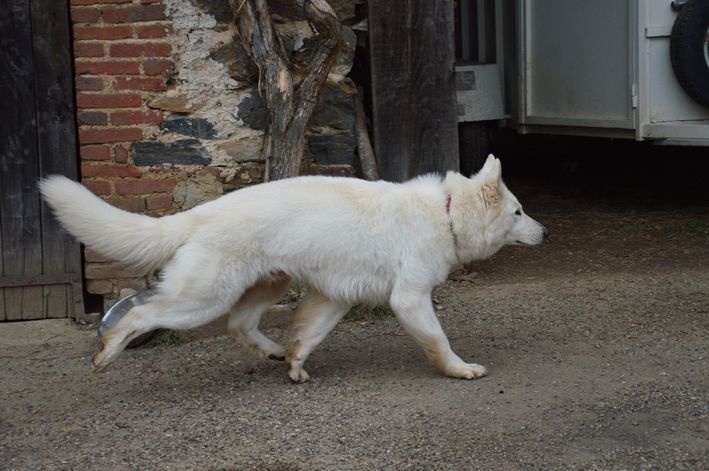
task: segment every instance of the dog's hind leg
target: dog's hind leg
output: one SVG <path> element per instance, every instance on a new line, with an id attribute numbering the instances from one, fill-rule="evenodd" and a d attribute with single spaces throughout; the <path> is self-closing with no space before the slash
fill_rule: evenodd
<path id="1" fill-rule="evenodd" d="M 242 346 L 262 356 L 278 360 L 285 360 L 285 348 L 265 336 L 258 328 L 262 314 L 267 308 L 278 301 L 287 290 L 291 280 L 287 275 L 280 273 L 269 279 L 261 280 L 247 290 L 238 302 L 232 307 L 228 322 L 228 329 L 230 334 L 237 339 Z"/>
<path id="2" fill-rule="evenodd" d="M 103 338 L 104 346 L 102 350 L 95 355 L 92 362 L 95 369 L 101 370 L 108 366 L 125 347 L 135 338 L 143 334 L 160 328 L 178 330 L 186 330 L 204 325 L 221 316 L 226 309 L 225 303 L 215 302 L 210 299 L 201 299 L 199 303 L 187 303 L 183 300 L 166 299 L 158 294 L 145 304 L 132 308 Z"/>
<path id="3" fill-rule="evenodd" d="M 472 379 L 484 376 L 487 370 L 484 366 L 473 363 L 466 363 L 452 351 L 448 340 L 435 314 L 431 301 L 431 293 L 426 291 L 418 292 L 407 290 L 395 290 L 390 299 L 390 303 L 398 320 L 403 327 L 417 342 L 423 349 L 427 358 L 447 376 L 466 379 Z"/>
<path id="4" fill-rule="evenodd" d="M 294 339 L 287 351 L 286 360 L 288 367 L 288 374 L 292 381 L 300 383 L 308 381 L 309 376 L 303 368 L 304 363 L 308 356 L 335 326 L 342 317 L 348 312 L 350 305 L 334 301 L 317 292 L 312 292 L 303 302 L 295 314 L 293 324 L 295 335 Z"/>
<path id="5" fill-rule="evenodd" d="M 93 357 L 93 364 L 97 371 L 108 366 L 130 341 L 142 334 L 160 328 L 183 330 L 194 328 L 208 323 L 224 314 L 244 293 L 257 279 L 257 274 L 245 267 L 224 264 L 219 254 L 197 246 L 183 246 L 171 263 L 166 266 L 156 294 L 145 304 L 134 307 L 112 328 L 103 336 L 104 348 Z M 204 267 L 211 267 L 211 271 L 205 270 Z"/>

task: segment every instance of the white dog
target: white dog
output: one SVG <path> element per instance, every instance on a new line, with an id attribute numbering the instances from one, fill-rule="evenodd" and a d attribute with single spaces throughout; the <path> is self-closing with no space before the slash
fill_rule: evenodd
<path id="1" fill-rule="evenodd" d="M 92 360 L 96 369 L 108 366 L 133 338 L 157 328 L 190 329 L 207 323 L 230 311 L 229 330 L 245 345 L 265 356 L 286 360 L 290 378 L 297 383 L 310 379 L 303 366 L 307 357 L 355 303 L 389 303 L 402 327 L 420 344 L 429 360 L 448 376 L 470 379 L 486 375 L 484 366 L 465 362 L 452 351 L 432 307 L 431 290 L 445 281 L 452 268 L 471 261 L 485 259 L 505 245 L 537 245 L 547 237 L 546 228 L 523 213 L 521 205 L 501 180 L 501 162 L 490 155 L 481 171 L 469 179 L 451 171 L 443 178 L 431 174 L 401 184 L 328 177 L 300 177 L 247 187 L 179 214 L 156 218 L 129 213 L 108 205 L 81 185 L 61 176 L 51 176 L 40 183 L 42 194 L 66 229 L 86 245 L 112 259 L 150 269 L 163 267 L 156 294 L 145 304 L 134 308 L 103 337 L 104 347 Z M 293 279 L 311 288 L 294 319 L 295 338 L 287 350 L 262 334 L 257 328 L 264 309 L 280 299 Z"/>

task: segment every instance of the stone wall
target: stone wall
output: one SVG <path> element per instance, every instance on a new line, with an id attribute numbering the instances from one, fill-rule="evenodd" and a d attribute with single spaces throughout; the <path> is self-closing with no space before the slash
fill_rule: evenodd
<path id="1" fill-rule="evenodd" d="M 237 40 L 227 0 L 71 0 L 82 182 L 94 192 L 115 206 L 156 216 L 183 210 L 230 191 L 261 181 L 264 167 L 260 154 L 267 117 L 257 88 L 258 72 Z M 355 6 L 363 0 L 330 0 L 344 24 L 346 43 L 339 55 L 310 126 L 306 156 L 301 173 L 352 175 L 356 158 L 354 106 L 356 87 L 347 77 L 354 57 L 355 36 L 349 26 L 355 19 Z M 131 270 L 86 250 L 87 289 L 108 298 L 118 296 L 123 289 L 143 289 L 146 285 L 145 274 Z M 309 41 L 313 33 L 292 0 L 272 0 L 271 5 L 276 25 L 296 63 L 307 62 Z"/>

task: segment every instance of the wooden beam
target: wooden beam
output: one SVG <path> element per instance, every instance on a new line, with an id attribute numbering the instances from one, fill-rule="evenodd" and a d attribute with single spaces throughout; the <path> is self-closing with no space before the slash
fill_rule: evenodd
<path id="1" fill-rule="evenodd" d="M 81 282 L 81 273 L 60 273 L 56 274 L 44 274 L 32 275 L 10 276 L 0 276 L 0 288 L 29 286 L 46 285 L 71 284 L 72 283 Z"/>
<path id="2" fill-rule="evenodd" d="M 381 177 L 388 180 L 402 181 L 423 173 L 458 170 L 459 166 L 456 106 L 453 2 L 449 0 L 411 0 L 407 1 L 369 0 L 369 31 L 372 77 L 374 143 Z"/>

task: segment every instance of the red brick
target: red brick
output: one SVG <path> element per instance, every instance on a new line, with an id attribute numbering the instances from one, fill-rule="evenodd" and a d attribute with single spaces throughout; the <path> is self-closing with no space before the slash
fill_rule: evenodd
<path id="1" fill-rule="evenodd" d="M 153 196 L 146 198 L 147 209 L 150 210 L 171 208 L 173 204 L 173 199 L 172 195 L 162 195 L 160 196 Z"/>
<path id="2" fill-rule="evenodd" d="M 85 111 L 79 111 L 77 114 L 77 120 L 80 125 L 85 125 L 104 126 L 108 124 L 108 116 L 105 112 Z"/>
<path id="3" fill-rule="evenodd" d="M 157 179 L 150 180 L 146 179 L 141 180 L 121 180 L 116 182 L 116 193 L 123 195 L 134 195 L 156 193 L 162 193 L 171 192 L 177 183 L 173 180 Z"/>
<path id="4" fill-rule="evenodd" d="M 87 262 L 97 262 L 101 263 L 112 262 L 113 260 L 109 258 L 104 256 L 97 252 L 87 247 L 84 250 L 84 257 Z"/>
<path id="5" fill-rule="evenodd" d="M 113 282 L 110 280 L 87 280 L 86 284 L 86 288 L 89 293 L 101 295 L 107 295 L 113 293 Z"/>
<path id="6" fill-rule="evenodd" d="M 110 149 L 105 146 L 80 146 L 80 156 L 82 160 L 108 160 L 110 157 Z"/>
<path id="7" fill-rule="evenodd" d="M 83 180 L 82 182 L 84 186 L 85 186 L 96 195 L 107 195 L 111 194 L 111 190 L 110 183 L 106 181 L 88 180 Z"/>
<path id="8" fill-rule="evenodd" d="M 79 140 L 81 144 L 106 143 L 135 141 L 143 139 L 142 130 L 137 128 L 118 128 L 114 129 L 79 129 Z"/>
<path id="9" fill-rule="evenodd" d="M 164 121 L 164 117 L 162 111 L 152 110 L 147 111 L 119 111 L 111 113 L 110 118 L 112 125 L 130 125 L 146 123 L 160 123 Z"/>
<path id="10" fill-rule="evenodd" d="M 133 212 L 145 212 L 146 206 L 145 199 L 141 197 L 125 197 L 121 198 L 112 199 L 108 202 L 113 205 L 121 209 Z"/>
<path id="11" fill-rule="evenodd" d="M 162 59 L 150 59 L 143 61 L 143 70 L 146 75 L 166 75 L 171 73 L 173 69 L 173 64 L 171 61 Z"/>
<path id="12" fill-rule="evenodd" d="M 74 26 L 73 31 L 74 40 L 100 39 L 98 40 L 112 40 L 132 38 L 133 34 L 133 28 L 129 26 L 106 26 L 102 27 L 92 26 Z"/>
<path id="13" fill-rule="evenodd" d="M 96 23 L 100 17 L 100 11 L 93 7 L 72 7 L 70 11 L 70 16 L 73 23 Z"/>
<path id="14" fill-rule="evenodd" d="M 142 176 L 142 172 L 134 167 L 107 165 L 96 165 L 84 164 L 81 168 L 82 177 L 138 177 Z"/>
<path id="15" fill-rule="evenodd" d="M 102 16 L 105 23 L 127 23 L 151 21 L 158 21 L 165 20 L 164 8 L 161 4 L 158 3 L 146 6 L 138 5 L 134 5 L 122 7 L 106 7 L 102 9 Z"/>
<path id="16" fill-rule="evenodd" d="M 124 77 L 119 77 L 113 80 L 113 86 L 114 90 L 127 90 L 150 91 L 162 91 L 166 90 L 165 82 L 162 78 Z"/>
<path id="17" fill-rule="evenodd" d="M 136 278 L 144 275 L 144 273 L 138 269 L 127 267 L 124 265 L 117 263 L 104 263 L 100 264 L 96 263 L 88 263 L 85 269 L 85 275 L 87 279 L 97 280 L 104 279 L 129 278 Z"/>
<path id="18" fill-rule="evenodd" d="M 142 106 L 142 99 L 140 95 L 134 94 L 99 94 L 77 93 L 77 104 L 79 108 L 136 108 Z"/>
<path id="19" fill-rule="evenodd" d="M 104 47 L 103 43 L 91 42 L 85 42 L 74 42 L 73 47 L 75 57 L 100 57 L 104 56 Z"/>
<path id="20" fill-rule="evenodd" d="M 135 27 L 135 31 L 137 38 L 145 39 L 154 38 L 162 38 L 173 32 L 172 27 L 168 24 L 151 24 L 149 25 L 140 25 Z"/>
<path id="21" fill-rule="evenodd" d="M 129 153 L 127 148 L 126 148 L 122 146 L 115 146 L 114 149 L 114 161 L 117 163 L 124 163 L 128 162 Z"/>
<path id="22" fill-rule="evenodd" d="M 108 75 L 136 75 L 140 73 L 140 65 L 138 62 L 130 61 L 76 61 L 75 70 L 77 75 L 87 74 Z"/>
<path id="23" fill-rule="evenodd" d="M 76 77 L 75 84 L 77 90 L 82 91 L 100 91 L 104 89 L 104 80 L 100 77 L 94 77 L 80 76 Z"/>
<path id="24" fill-rule="evenodd" d="M 147 285 L 144 278 L 134 278 L 130 279 L 120 279 L 116 280 L 116 288 L 119 293 L 124 289 L 131 289 L 136 291 L 140 291 L 146 289 Z"/>
<path id="25" fill-rule="evenodd" d="M 110 47 L 110 56 L 115 57 L 169 57 L 172 51 L 172 46 L 167 43 L 122 43 L 120 44 L 112 44 Z"/>

